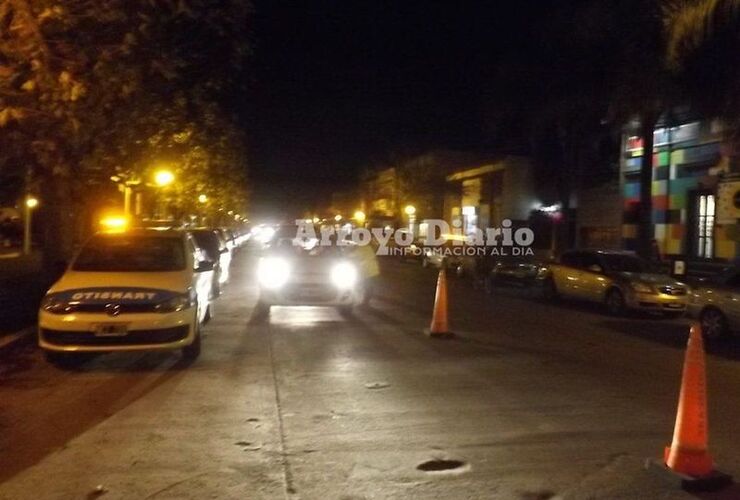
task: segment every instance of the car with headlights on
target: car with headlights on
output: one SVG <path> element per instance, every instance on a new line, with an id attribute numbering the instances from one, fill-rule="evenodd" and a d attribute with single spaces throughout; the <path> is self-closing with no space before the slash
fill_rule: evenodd
<path id="1" fill-rule="evenodd" d="M 650 263 L 631 252 L 610 250 L 572 250 L 564 253 L 557 263 L 550 264 L 542 274 L 543 284 L 543 292 L 546 298 L 555 299 L 560 297 L 583 300 L 603 304 L 609 313 L 619 315 L 629 309 L 661 313 L 667 316 L 680 316 L 684 314 L 688 300 L 689 289 L 687 285 L 668 276 L 655 271 Z"/>
<path id="2" fill-rule="evenodd" d="M 257 276 L 260 292 L 260 296 L 257 306 L 258 315 L 263 316 L 269 313 L 270 307 L 275 305 L 290 306 L 327 306 L 336 307 L 346 313 L 351 311 L 353 307 L 365 303 L 368 291 L 364 270 L 366 266 L 360 252 L 355 252 L 352 247 L 339 245 L 323 246 L 317 241 L 298 241 L 294 234 L 290 237 L 281 238 L 276 237 L 257 263 Z"/>
<path id="3" fill-rule="evenodd" d="M 740 331 L 740 268 L 733 266 L 724 270 L 716 276 L 696 283 L 692 288 L 689 300 L 688 309 L 689 316 L 700 321 L 704 336 L 711 339 L 723 337 Z"/>
<path id="4" fill-rule="evenodd" d="M 97 233 L 86 242 L 63 275 L 48 291 L 42 301 L 38 317 L 38 342 L 51 362 L 73 361 L 80 353 L 119 351 L 165 350 L 181 349 L 185 358 L 196 359 L 201 352 L 201 325 L 210 318 L 213 276 L 213 263 L 203 258 L 191 235 L 183 230 L 139 230 L 111 233 Z"/>

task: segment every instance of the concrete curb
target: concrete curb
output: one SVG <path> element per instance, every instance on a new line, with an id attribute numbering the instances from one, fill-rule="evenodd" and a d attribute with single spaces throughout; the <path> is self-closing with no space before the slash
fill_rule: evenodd
<path id="1" fill-rule="evenodd" d="M 11 334 L 3 336 L 0 340 L 0 356 L 21 345 L 33 342 L 36 331 L 36 326 L 31 326 Z"/>

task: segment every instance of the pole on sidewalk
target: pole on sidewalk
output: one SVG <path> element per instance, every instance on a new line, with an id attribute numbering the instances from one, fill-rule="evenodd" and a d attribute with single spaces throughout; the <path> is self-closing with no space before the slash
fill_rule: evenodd
<path id="1" fill-rule="evenodd" d="M 32 211 L 38 204 L 38 200 L 30 195 L 24 200 L 24 226 L 23 249 L 23 254 L 28 256 L 31 252 L 32 240 Z"/>

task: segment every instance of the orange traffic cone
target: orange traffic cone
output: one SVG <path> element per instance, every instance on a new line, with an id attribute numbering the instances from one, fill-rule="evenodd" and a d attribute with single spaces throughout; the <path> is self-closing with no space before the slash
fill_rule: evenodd
<path id="1" fill-rule="evenodd" d="M 679 401 L 672 444 L 665 449 L 664 459 L 666 466 L 677 473 L 696 478 L 707 477 L 713 473 L 713 461 L 708 451 L 707 393 L 706 388 L 705 357 L 701 328 L 699 324 L 694 324 L 691 328 L 684 362 Z"/>
<path id="2" fill-rule="evenodd" d="M 427 334 L 432 337 L 448 337 L 452 335 L 449 330 L 448 325 L 448 311 L 447 290 L 446 273 L 443 267 L 439 272 L 436 289 L 435 300 L 431 324 Z"/>

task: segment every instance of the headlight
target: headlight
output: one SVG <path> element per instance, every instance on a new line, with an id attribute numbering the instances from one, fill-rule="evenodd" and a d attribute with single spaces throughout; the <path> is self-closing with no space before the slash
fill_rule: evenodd
<path id="1" fill-rule="evenodd" d="M 651 285 L 645 283 L 639 282 L 631 282 L 630 285 L 633 290 L 638 293 L 642 293 L 653 294 L 656 292 Z"/>
<path id="2" fill-rule="evenodd" d="M 276 233 L 275 229 L 271 227 L 264 227 L 259 233 L 258 239 L 263 243 L 267 243 L 272 240 Z"/>
<path id="3" fill-rule="evenodd" d="M 260 261 L 258 265 L 257 274 L 258 280 L 261 286 L 270 289 L 276 289 L 281 287 L 288 281 L 290 270 L 288 262 L 280 258 L 265 258 Z"/>
<path id="4" fill-rule="evenodd" d="M 160 313 L 165 313 L 178 312 L 189 308 L 195 305 L 195 292 L 189 292 L 191 293 L 178 295 L 168 300 L 156 305 L 155 310 Z"/>
<path id="5" fill-rule="evenodd" d="M 74 306 L 69 303 L 68 301 L 60 299 L 53 295 L 48 295 L 42 300 L 41 304 L 41 308 L 45 311 L 54 314 L 66 314 L 70 313 L 74 311 Z"/>
<path id="6" fill-rule="evenodd" d="M 331 282 L 337 287 L 341 289 L 348 289 L 353 287 L 357 283 L 358 273 L 356 267 L 349 263 L 344 262 L 335 265 L 331 271 Z"/>

